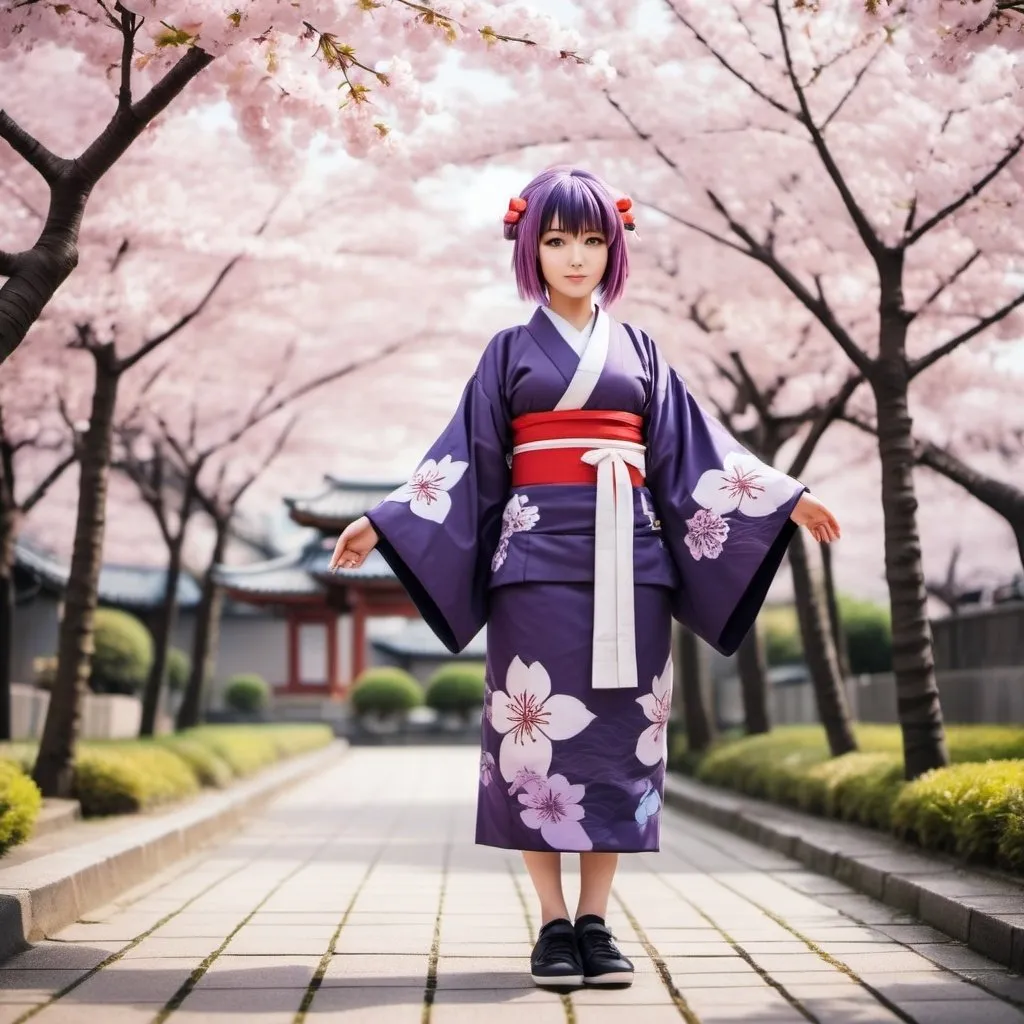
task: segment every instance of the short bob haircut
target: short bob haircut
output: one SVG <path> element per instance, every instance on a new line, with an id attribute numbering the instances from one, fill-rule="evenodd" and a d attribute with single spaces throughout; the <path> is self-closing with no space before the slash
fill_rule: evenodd
<path id="1" fill-rule="evenodd" d="M 622 295 L 628 275 L 628 255 L 622 219 L 610 190 L 602 180 L 587 171 L 569 166 L 556 166 L 541 172 L 522 190 L 521 197 L 526 200 L 526 207 L 516 224 L 505 224 L 505 238 L 514 241 L 512 263 L 520 297 L 543 304 L 548 301 L 547 287 L 541 273 L 538 253 L 541 238 L 557 218 L 558 228 L 574 235 L 601 231 L 608 246 L 608 261 L 606 270 L 598 289 L 603 305 L 610 305 Z"/>

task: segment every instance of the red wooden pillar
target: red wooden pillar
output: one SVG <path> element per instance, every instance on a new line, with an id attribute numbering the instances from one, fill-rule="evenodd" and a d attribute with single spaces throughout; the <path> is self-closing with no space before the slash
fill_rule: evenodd
<path id="1" fill-rule="evenodd" d="M 337 615 L 329 608 L 325 610 L 324 627 L 327 632 L 327 641 L 326 645 L 327 657 L 327 686 L 329 694 L 332 698 L 340 697 L 343 692 L 343 688 L 339 676 L 339 661 Z"/>
<path id="2" fill-rule="evenodd" d="M 287 617 L 287 679 L 284 690 L 293 691 L 298 688 L 299 678 L 299 626 L 296 614 L 290 610 Z"/>
<path id="3" fill-rule="evenodd" d="M 353 682 L 364 671 L 366 664 L 366 605 L 363 597 L 357 590 L 351 593 L 353 622 L 352 635 L 353 650 L 352 655 L 352 672 Z"/>

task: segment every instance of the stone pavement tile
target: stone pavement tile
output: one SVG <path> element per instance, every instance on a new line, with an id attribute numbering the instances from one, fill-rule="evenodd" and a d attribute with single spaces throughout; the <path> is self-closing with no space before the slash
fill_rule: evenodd
<path id="1" fill-rule="evenodd" d="M 94 941 L 113 941 L 117 940 L 130 941 L 153 928 L 165 915 L 140 917 L 132 914 L 126 914 L 111 921 L 95 922 L 77 922 L 58 932 L 52 937 L 61 941 L 78 943 Z"/>
<path id="2" fill-rule="evenodd" d="M 880 932 L 851 923 L 844 926 L 833 926 L 806 928 L 800 929 L 801 935 L 817 943 L 836 942 L 875 942 L 890 943 L 892 939 Z"/>
<path id="3" fill-rule="evenodd" d="M 775 871 L 771 872 L 771 877 L 789 887 L 805 894 L 845 893 L 849 894 L 855 892 L 851 887 L 831 877 L 803 870 L 796 870 Z"/>
<path id="4" fill-rule="evenodd" d="M 477 958 L 484 956 L 491 957 L 529 957 L 532 949 L 531 941 L 492 943 L 484 945 L 474 940 L 473 942 L 442 942 L 441 951 L 448 957 L 458 956 L 462 957 Z M 419 950 L 413 950 L 409 952 L 419 952 Z"/>
<path id="5" fill-rule="evenodd" d="M 399 911 L 383 912 L 369 912 L 354 910 L 347 915 L 346 925 L 373 924 L 377 925 L 394 924 L 410 925 L 427 924 L 433 926 L 437 917 L 436 908 L 428 913 L 411 913 Z M 511 919 L 517 920 L 522 918 L 521 913 L 517 915 L 506 915 Z M 454 916 L 446 905 L 444 917 Z M 341 921 L 342 915 L 331 915 L 337 923 Z M 489 916 L 477 913 L 476 916 L 485 918 Z M 253 922 L 261 915 L 254 915 Z"/>
<path id="6" fill-rule="evenodd" d="M 587 987 L 574 990 L 571 997 L 574 1005 L 578 1006 L 592 1004 L 625 1007 L 652 1005 L 674 1005 L 670 994 L 660 976 L 654 973 L 637 973 L 634 984 L 627 988 L 603 988 L 599 986 Z M 622 1015 L 627 1016 L 627 1011 L 623 1008 Z"/>
<path id="7" fill-rule="evenodd" d="M 204 974 L 196 986 L 197 990 L 213 989 L 264 988 L 276 989 L 297 988 L 306 989 L 319 964 L 320 956 L 240 956 L 223 954 L 216 959 Z"/>
<path id="8" fill-rule="evenodd" d="M 971 949 L 959 943 L 934 944 L 930 943 L 913 944 L 913 949 L 923 957 L 934 963 L 955 971 L 970 970 L 989 970 L 993 968 L 994 962 Z"/>
<path id="9" fill-rule="evenodd" d="M 691 958 L 685 957 L 665 957 L 664 962 L 673 976 L 695 974 L 754 974 L 754 969 L 738 955 L 728 956 Z"/>
<path id="10" fill-rule="evenodd" d="M 347 1024 L 351 1019 L 383 1024 L 389 1024 L 393 1021 L 421 1021 L 424 998 L 424 987 L 403 987 L 368 986 L 364 987 L 321 987 L 315 993 L 307 1020 L 312 1024 L 335 1020 Z"/>
<path id="11" fill-rule="evenodd" d="M 187 911 L 172 918 L 153 932 L 153 936 L 172 938 L 177 937 L 194 937 L 225 938 L 240 922 L 245 915 L 213 913 L 192 913 Z"/>
<path id="12" fill-rule="evenodd" d="M 482 1013 L 492 1024 L 522 1024 L 527 1013 L 531 1024 L 565 1024 L 567 1018 L 561 1002 L 531 1005 L 528 1009 L 522 1005 L 512 1005 L 501 1003 L 470 1004 L 452 1003 L 434 1004 L 430 1018 L 431 1024 L 479 1024 Z M 367 1024 L 391 1024 L 391 1018 L 376 1017 L 366 1018 Z M 630 1024 L 645 1024 L 646 1019 L 632 1016 L 631 1010 Z M 585 1024 L 589 1018 L 576 1015 L 577 1024 Z M 341 1024 L 349 1024 L 350 1018 L 346 1016 Z M 410 1020 L 408 1024 L 419 1024 L 419 1017 L 414 1022 Z M 316 1017 L 316 1024 L 321 1024 L 321 1017 Z M 622 1024 L 620 1012 L 617 1024 Z M 673 1024 L 678 1024 L 678 1014 Z M 399 1024 L 399 1018 L 395 1017 L 395 1023 Z"/>
<path id="13" fill-rule="evenodd" d="M 1001 1001 L 993 1000 L 989 1002 L 971 1002 L 969 1014 L 964 1013 L 964 1005 L 940 1001 L 924 1001 L 896 1002 L 900 1009 L 922 1024 L 1024 1024 L 1024 1013 Z"/>
<path id="14" fill-rule="evenodd" d="M 896 1024 L 904 1020 L 865 993 L 868 998 L 849 998 L 843 995 L 812 997 L 798 997 L 802 1006 L 824 1024 Z M 931 1024 L 925 1018 L 921 1024 Z M 961 1020 L 960 1024 L 970 1024 L 965 1020 Z"/>
<path id="15" fill-rule="evenodd" d="M 724 939 L 716 942 L 694 942 L 660 941 L 652 937 L 651 942 L 660 955 L 700 957 L 711 956 L 728 956 L 734 953 L 733 948 Z M 807 948 L 802 944 L 802 948 Z"/>
<path id="16" fill-rule="evenodd" d="M 845 964 L 858 974 L 866 974 L 870 972 L 923 972 L 931 969 L 938 970 L 938 965 L 931 960 L 907 949 L 902 952 L 879 953 L 869 952 L 859 952 L 844 954 L 834 954 L 838 960 Z"/>
<path id="17" fill-rule="evenodd" d="M 808 952 L 808 947 L 806 943 L 794 938 L 790 940 L 770 941 L 744 941 L 738 943 L 744 951 L 751 955 L 758 954 L 795 954 Z"/>
<path id="18" fill-rule="evenodd" d="M 795 972 L 804 973 L 817 972 L 836 973 L 836 968 L 811 950 L 806 950 L 802 953 L 788 954 L 760 953 L 753 956 L 755 963 L 764 970 L 773 975 L 778 972 Z"/>
<path id="19" fill-rule="evenodd" d="M 249 923 L 253 925 L 276 926 L 319 926 L 336 928 L 342 919 L 343 914 L 325 911 L 289 912 L 266 912 L 261 910 L 253 914 Z"/>
<path id="20" fill-rule="evenodd" d="M 112 951 L 110 947 L 101 948 L 80 944 L 71 944 L 60 942 L 40 942 L 29 949 L 5 960 L 0 966 L 0 974 L 9 969 L 23 969 L 27 970 L 90 969 L 96 966 L 108 957 Z M 114 945 L 114 949 L 121 947 Z"/>
<path id="21" fill-rule="evenodd" d="M 868 924 L 898 923 L 913 924 L 919 923 L 909 915 L 863 895 L 826 895 L 818 897 L 826 905 L 849 915 L 858 921 Z"/>
<path id="22" fill-rule="evenodd" d="M 873 956 L 889 956 L 903 953 L 908 951 L 906 947 L 897 943 L 891 943 L 847 941 L 830 941 L 826 940 L 815 943 L 828 954 L 842 960 L 845 955 L 863 953 Z"/>
<path id="23" fill-rule="evenodd" d="M 680 1024 L 683 1018 L 675 1005 L 671 1003 L 662 1005 L 630 1006 L 627 1010 L 620 1006 L 577 1003 L 574 997 L 575 1018 L 576 1024 L 624 1024 L 624 1020 L 628 1020 L 629 1024 Z"/>
<path id="24" fill-rule="evenodd" d="M 461 942 L 477 942 L 483 945 L 496 942 L 500 943 L 529 941 L 530 935 L 525 922 L 516 927 L 499 926 L 461 925 L 447 918 L 442 925 L 440 938 L 443 945 L 446 941 Z"/>
<path id="25" fill-rule="evenodd" d="M 189 957 L 202 959 L 215 949 L 223 942 L 224 936 L 169 937 L 153 935 L 123 953 L 123 959 L 129 960 L 136 959 Z"/>
<path id="26" fill-rule="evenodd" d="M 961 972 L 962 976 L 976 982 L 988 990 L 998 995 L 1024 1003 L 1024 977 L 1010 974 L 1003 969 L 999 970 L 979 971 L 969 970 Z"/>
<path id="27" fill-rule="evenodd" d="M 112 1006 L 70 1002 L 65 998 L 47 1007 L 31 1019 L 31 1024 L 152 1024 L 159 1008 L 154 1005 L 120 1005 Z"/>
<path id="28" fill-rule="evenodd" d="M 304 990 L 296 988 L 275 989 L 271 988 L 237 988 L 233 989 L 194 989 L 184 1000 L 181 1009 L 198 1016 L 205 1014 L 205 1020 L 220 1020 L 222 1014 L 245 1015 L 262 1023 L 265 1015 L 275 1017 L 289 1015 L 293 1018 L 303 999 Z M 172 1021 L 179 1015 L 176 1011 L 172 1016 Z"/>
<path id="29" fill-rule="evenodd" d="M 339 986 L 369 988 L 379 986 L 418 988 L 421 992 L 425 987 L 429 963 L 428 955 L 378 955 L 340 954 L 332 957 L 321 983 L 322 987 Z"/>
<path id="30" fill-rule="evenodd" d="M 36 1001 L 42 997 L 51 995 L 80 978 L 87 973 L 88 968 L 68 969 L 15 969 L 6 967 L 0 970 L 0 1001 L 7 1002 Z"/>
<path id="31" fill-rule="evenodd" d="M 311 935 L 304 929 L 287 926 L 277 929 L 272 927 L 247 925 L 238 931 L 225 948 L 225 952 L 235 955 L 321 955 L 326 951 L 333 929 L 329 930 L 320 925 Z"/>
<path id="32" fill-rule="evenodd" d="M 437 989 L 519 988 L 533 987 L 526 960 L 521 958 L 489 958 L 485 961 L 473 961 L 466 958 L 453 959 L 441 955 L 437 963 Z"/>
<path id="33" fill-rule="evenodd" d="M 862 982 L 894 1002 L 945 1000 L 955 1002 L 988 1000 L 993 998 L 980 988 L 946 972 L 935 971 L 917 973 L 903 972 L 870 974 L 866 973 L 860 975 Z"/>
<path id="34" fill-rule="evenodd" d="M 845 991 L 860 990 L 861 986 L 852 978 L 837 970 L 830 972 L 815 971 L 803 972 L 772 972 L 772 980 L 795 994 L 812 990 L 819 994 L 828 991 Z"/>
<path id="35" fill-rule="evenodd" d="M 773 994 L 778 995 L 777 991 L 762 980 L 760 984 L 745 985 L 733 988 L 680 988 L 681 993 L 689 1005 L 695 1009 L 699 1006 L 709 1005 L 718 1006 L 740 1005 L 750 1007 L 763 1004 Z"/>
<path id="36" fill-rule="evenodd" d="M 200 958 L 193 959 L 181 958 L 168 961 L 163 959 L 118 961 L 91 976 L 61 1000 L 100 1006 L 107 1004 L 144 1003 L 165 1003 L 189 977 L 196 966 L 201 962 Z"/>

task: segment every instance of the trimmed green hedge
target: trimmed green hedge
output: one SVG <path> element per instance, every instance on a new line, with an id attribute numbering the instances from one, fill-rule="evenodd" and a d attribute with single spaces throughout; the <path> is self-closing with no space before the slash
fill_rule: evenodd
<path id="1" fill-rule="evenodd" d="M 439 712 L 449 712 L 466 714 L 482 707 L 485 699 L 485 667 L 483 663 L 466 663 L 452 662 L 440 667 L 427 682 L 425 701 L 427 706 Z"/>
<path id="2" fill-rule="evenodd" d="M 673 737 L 670 768 L 698 776 L 702 781 L 830 817 L 857 822 L 889 831 L 924 847 L 1024 871 L 1024 728 L 997 726 L 947 726 L 947 739 L 952 765 L 931 771 L 909 784 L 904 778 L 900 729 L 896 726 L 860 725 L 855 728 L 860 751 L 830 759 L 823 731 L 817 726 L 786 726 L 760 736 L 725 739 L 700 759 L 688 755 L 683 737 Z"/>
<path id="3" fill-rule="evenodd" d="M 422 687 L 411 674 L 399 668 L 391 667 L 377 667 L 366 670 L 356 680 L 350 698 L 357 715 L 373 713 L 388 715 L 407 712 L 422 705 L 424 701 L 424 692 Z"/>
<path id="4" fill-rule="evenodd" d="M 229 680 L 225 689 L 225 701 L 228 707 L 243 713 L 253 713 L 265 710 L 270 700 L 270 686 L 262 677 L 256 674 L 239 674 L 234 676 Z"/>
<path id="5" fill-rule="evenodd" d="M 330 725 L 260 725 L 203 726 L 180 733 L 146 740 L 81 742 L 74 766 L 74 793 L 81 803 L 83 815 L 90 816 L 137 812 L 187 797 L 205 786 L 224 786 L 237 777 L 246 776 L 278 760 L 326 746 L 334 739 Z M 39 793 L 28 775 L 35 760 L 36 746 L 24 743 L 0 744 L 0 852 L 27 837 L 39 811 Z"/>
<path id="6" fill-rule="evenodd" d="M 108 608 L 99 608 L 95 613 L 93 638 L 94 649 L 89 687 L 95 693 L 135 694 L 141 689 L 150 670 L 154 657 L 152 636 L 146 626 L 134 616 L 124 611 Z"/>

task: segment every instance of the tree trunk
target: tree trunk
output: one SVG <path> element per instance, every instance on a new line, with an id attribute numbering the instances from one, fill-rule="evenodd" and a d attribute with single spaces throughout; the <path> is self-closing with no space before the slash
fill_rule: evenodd
<path id="1" fill-rule="evenodd" d="M 788 555 L 792 573 L 797 611 L 803 643 L 804 653 L 810 673 L 820 721 L 824 727 L 832 756 L 837 756 L 857 749 L 849 714 L 843 678 L 840 673 L 822 588 L 812 575 L 804 538 L 801 531 L 797 531 L 789 546 Z"/>
<path id="2" fill-rule="evenodd" d="M 676 659 L 675 679 L 681 695 L 688 750 L 693 753 L 701 753 L 709 747 L 715 735 L 714 722 L 708 710 L 710 702 L 710 679 L 705 653 L 701 648 L 701 641 L 690 630 L 678 625 L 675 629 Z"/>
<path id="3" fill-rule="evenodd" d="M 219 625 L 223 601 L 223 592 L 214 579 L 214 569 L 224 558 L 228 536 L 228 519 L 216 520 L 216 541 L 202 584 L 202 594 L 194 630 L 190 677 L 177 715 L 176 728 L 180 730 L 196 726 L 200 723 L 203 714 L 205 689 L 214 672 L 219 635 Z"/>
<path id="4" fill-rule="evenodd" d="M 930 769 L 949 764 L 936 677 L 918 528 L 916 518 L 917 502 L 913 480 L 914 446 L 907 396 L 908 370 L 901 338 L 887 336 L 907 331 L 904 323 L 886 315 L 886 288 L 883 280 L 883 312 L 880 357 L 870 379 L 877 406 L 879 450 L 882 464 L 882 497 L 885 533 L 885 562 L 892 614 L 893 665 L 895 675 L 898 715 L 902 731 L 906 778 L 913 779 Z"/>
<path id="5" fill-rule="evenodd" d="M 17 536 L 19 515 L 16 509 L 5 507 L 0 509 L 0 741 L 11 740 L 11 695 L 15 600 L 14 587 L 15 540 Z"/>
<path id="6" fill-rule="evenodd" d="M 833 550 L 831 544 L 820 544 L 822 562 L 824 595 L 828 614 L 831 634 L 841 678 L 846 680 L 851 674 L 848 643 L 839 608 L 837 591 L 835 583 L 833 563 Z"/>
<path id="7" fill-rule="evenodd" d="M 182 554 L 185 532 L 184 520 L 177 535 L 169 548 L 169 557 L 163 602 L 157 613 L 153 634 L 154 644 L 154 658 L 144 689 L 140 736 L 154 736 L 166 669 L 170 641 L 177 619 L 177 590 L 181 574 Z"/>
<path id="8" fill-rule="evenodd" d="M 756 621 L 738 648 L 737 661 L 742 692 L 746 734 L 751 735 L 766 733 L 770 728 L 768 708 L 768 688 L 763 644 Z"/>
<path id="9" fill-rule="evenodd" d="M 93 627 L 106 517 L 106 504 L 114 417 L 119 377 L 113 345 L 109 344 L 93 351 L 96 375 L 89 426 L 82 450 L 78 508 L 71 569 L 64 600 L 64 609 L 59 632 L 57 671 L 33 777 L 45 796 L 70 797 L 72 788 L 74 754 L 80 726 L 82 700 L 86 692 L 93 651 Z"/>

